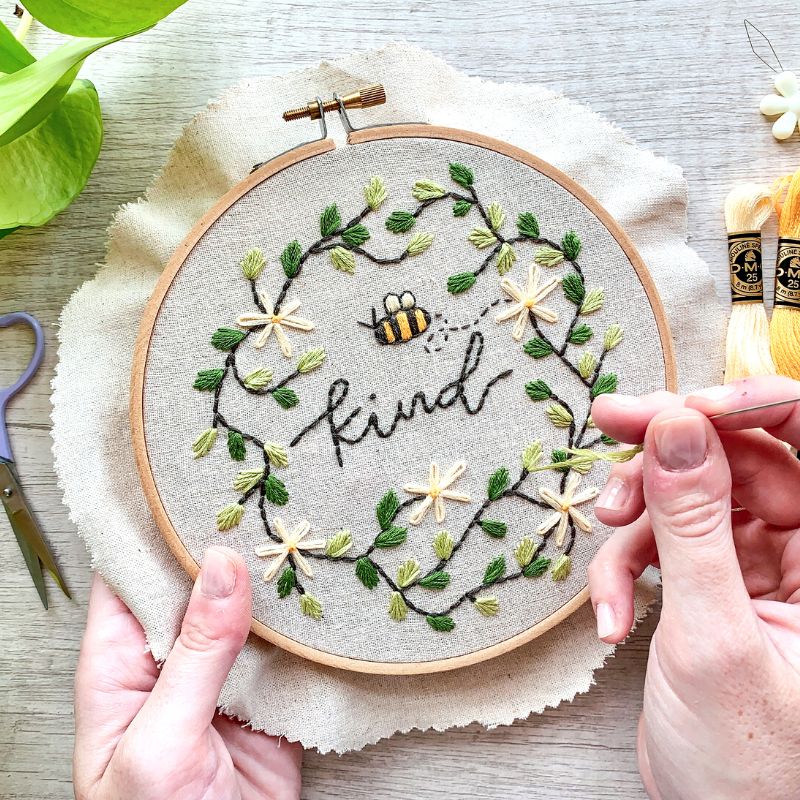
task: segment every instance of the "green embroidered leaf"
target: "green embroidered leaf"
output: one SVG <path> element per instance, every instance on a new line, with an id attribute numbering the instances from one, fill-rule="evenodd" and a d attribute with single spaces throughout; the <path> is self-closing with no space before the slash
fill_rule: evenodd
<path id="1" fill-rule="evenodd" d="M 287 410 L 295 406 L 299 403 L 299 398 L 295 391 L 287 387 L 280 387 L 271 392 L 272 396 L 281 407 Z"/>
<path id="2" fill-rule="evenodd" d="M 236 346 L 245 338 L 246 334 L 239 330 L 225 327 L 221 327 L 215 331 L 211 338 L 211 344 L 216 348 L 223 351 L 230 351 Z"/>
<path id="3" fill-rule="evenodd" d="M 490 226 L 493 231 L 497 231 L 501 228 L 505 221 L 506 215 L 501 205 L 497 202 L 491 202 L 487 208 L 486 211 Z"/>
<path id="4" fill-rule="evenodd" d="M 432 181 L 428 180 L 419 180 L 412 186 L 412 196 L 417 200 L 422 202 L 443 197 L 447 192 L 444 188 Z"/>
<path id="5" fill-rule="evenodd" d="M 295 277 L 300 270 L 302 254 L 302 249 L 298 241 L 294 240 L 287 245 L 280 256 L 280 260 L 286 277 L 291 278 Z"/>
<path id="6" fill-rule="evenodd" d="M 596 312 L 602 308 L 604 301 L 604 290 L 600 288 L 589 290 L 580 308 L 580 314 L 588 314 Z"/>
<path id="7" fill-rule="evenodd" d="M 451 275 L 447 281 L 447 288 L 450 293 L 455 294 L 460 294 L 470 289 L 475 283 L 477 279 L 476 275 L 472 272 L 464 272 Z"/>
<path id="8" fill-rule="evenodd" d="M 499 555 L 490 562 L 485 571 L 483 578 L 483 585 L 489 585 L 494 583 L 504 575 L 506 570 L 506 563 L 504 555 Z"/>
<path id="9" fill-rule="evenodd" d="M 246 455 L 246 449 L 243 437 L 239 432 L 229 430 L 228 433 L 227 444 L 230 457 L 235 461 L 241 461 L 245 459 Z"/>
<path id="10" fill-rule="evenodd" d="M 551 576 L 554 581 L 563 581 L 568 577 L 571 571 L 571 560 L 569 556 L 562 554 L 556 560 L 551 569 Z"/>
<path id="11" fill-rule="evenodd" d="M 551 457 L 551 462 L 555 464 L 569 460 L 569 454 L 564 450 L 560 449 L 552 450 Z M 564 467 L 555 467 L 557 471 L 565 473 L 569 472 L 570 466 L 566 466 Z"/>
<path id="12" fill-rule="evenodd" d="M 474 607 L 478 610 L 480 614 L 487 617 L 495 616 L 499 610 L 499 602 L 497 598 L 493 596 L 481 596 L 474 599 Z"/>
<path id="13" fill-rule="evenodd" d="M 399 508 L 400 502 L 394 490 L 391 489 L 383 495 L 376 508 L 376 515 L 380 529 L 384 532 L 391 526 Z"/>
<path id="14" fill-rule="evenodd" d="M 289 499 L 289 494 L 284 483 L 278 478 L 274 474 L 270 474 L 264 482 L 264 490 L 266 499 L 275 505 L 279 506 L 283 506 L 287 504 Z"/>
<path id="15" fill-rule="evenodd" d="M 271 381 L 273 377 L 273 371 L 267 368 L 258 368 L 243 378 L 242 382 L 245 387 L 253 391 L 259 391 L 266 387 Z"/>
<path id="16" fill-rule="evenodd" d="M 322 348 L 314 348 L 302 354 L 299 359 L 297 365 L 297 371 L 301 374 L 307 374 L 319 368 L 324 362 L 326 358 L 326 351 Z"/>
<path id="17" fill-rule="evenodd" d="M 433 234 L 427 233 L 418 233 L 413 236 L 409 242 L 406 249 L 410 256 L 415 256 L 424 253 L 431 245 L 434 238 Z"/>
<path id="18" fill-rule="evenodd" d="M 289 462 L 288 452 L 284 446 L 278 443 L 272 442 L 264 442 L 264 451 L 271 465 L 279 468 L 287 466 Z"/>
<path id="19" fill-rule="evenodd" d="M 338 558 L 345 554 L 353 545 L 352 536 L 350 530 L 342 530 L 329 539 L 326 544 L 325 551 L 326 555 L 332 558 Z"/>
<path id="20" fill-rule="evenodd" d="M 217 428 L 211 428 L 203 431 L 195 440 L 192 445 L 192 450 L 194 458 L 198 458 L 206 455 L 212 448 L 217 436 Z"/>
<path id="21" fill-rule="evenodd" d="M 487 490 L 487 495 L 491 501 L 497 500 L 504 494 L 510 483 L 510 478 L 508 470 L 504 467 L 500 467 L 489 478 Z"/>
<path id="22" fill-rule="evenodd" d="M 393 526 L 392 526 L 381 532 L 375 539 L 374 544 L 376 548 L 387 548 L 399 546 L 405 542 L 407 537 L 407 529 Z"/>
<path id="23" fill-rule="evenodd" d="M 433 540 L 432 545 L 435 555 L 442 561 L 446 561 L 451 557 L 454 546 L 454 540 L 448 531 L 442 530 L 437 533 Z"/>
<path id="24" fill-rule="evenodd" d="M 584 324 L 578 324 L 572 331 L 569 337 L 569 342 L 573 344 L 585 344 L 593 336 L 593 332 L 591 328 Z"/>
<path id="25" fill-rule="evenodd" d="M 235 477 L 233 483 L 233 487 L 235 491 L 245 493 L 256 486 L 263 477 L 264 470 L 257 468 L 240 471 Z"/>
<path id="26" fill-rule="evenodd" d="M 578 362 L 577 367 L 581 377 L 588 380 L 594 372 L 595 368 L 597 364 L 597 360 L 593 354 L 587 351 L 582 354 L 582 355 Z"/>
<path id="27" fill-rule="evenodd" d="M 587 429 L 592 429 L 596 428 L 596 426 L 591 415 L 587 418 Z"/>
<path id="28" fill-rule="evenodd" d="M 245 255 L 240 264 L 244 277 L 250 280 L 255 280 L 261 273 L 266 265 L 266 261 L 262 250 L 255 248 L 251 248 Z"/>
<path id="29" fill-rule="evenodd" d="M 539 337 L 534 337 L 523 345 L 523 351 L 528 355 L 536 359 L 546 357 L 554 352 L 550 343 Z"/>
<path id="30" fill-rule="evenodd" d="M 322 236 L 326 237 L 334 234 L 341 225 L 341 217 L 337 205 L 334 203 L 325 208 L 320 219 L 320 231 Z"/>
<path id="31" fill-rule="evenodd" d="M 320 601 L 315 597 L 306 593 L 300 596 L 300 607 L 302 614 L 317 620 L 321 619 L 323 614 L 322 605 Z"/>
<path id="32" fill-rule="evenodd" d="M 562 287 L 565 295 L 570 301 L 576 305 L 580 305 L 583 301 L 586 293 L 584 283 L 581 276 L 574 272 L 565 275 L 562 281 Z"/>
<path id="33" fill-rule="evenodd" d="M 540 462 L 542 454 L 542 446 L 540 440 L 535 440 L 526 447 L 521 456 L 522 467 L 527 471 L 532 471 Z"/>
<path id="34" fill-rule="evenodd" d="M 397 570 L 396 579 L 397 584 L 402 588 L 406 588 L 415 582 L 422 572 L 419 563 L 413 559 L 409 559 L 402 563 Z"/>
<path id="35" fill-rule="evenodd" d="M 455 162 L 449 164 L 449 172 L 450 176 L 455 182 L 464 187 L 468 188 L 472 186 L 474 181 L 474 174 L 469 168 L 462 164 Z"/>
<path id="36" fill-rule="evenodd" d="M 278 597 L 282 599 L 288 596 L 292 591 L 296 585 L 296 575 L 294 569 L 290 567 L 286 567 L 282 572 L 277 582 L 277 591 Z"/>
<path id="37" fill-rule="evenodd" d="M 529 381 L 525 386 L 525 390 L 530 399 L 536 401 L 540 401 L 548 399 L 552 396 L 552 392 L 548 384 L 547 384 L 542 380 Z"/>
<path id="38" fill-rule="evenodd" d="M 357 224 L 343 231 L 341 235 L 342 240 L 347 244 L 354 247 L 359 247 L 370 239 L 370 234 L 367 228 L 362 224 Z"/>
<path id="39" fill-rule="evenodd" d="M 477 249 L 484 249 L 494 244 L 498 241 L 497 238 L 492 231 L 484 227 L 479 227 L 473 229 L 467 236 L 468 241 L 472 243 Z"/>
<path id="40" fill-rule="evenodd" d="M 377 176 L 373 176 L 364 188 L 363 192 L 365 200 L 369 208 L 373 211 L 377 211 L 387 198 L 387 193 L 385 185 L 382 179 Z"/>
<path id="41" fill-rule="evenodd" d="M 224 370 L 220 368 L 216 369 L 208 369 L 199 371 L 193 384 L 193 388 L 204 391 L 214 391 L 219 385 L 224 375 Z"/>
<path id="42" fill-rule="evenodd" d="M 521 569 L 527 567 L 531 562 L 535 553 L 536 545 L 534 541 L 529 537 L 524 537 L 517 545 L 514 551 L 514 556 Z"/>
<path id="43" fill-rule="evenodd" d="M 233 503 L 222 508 L 217 512 L 216 519 L 216 525 L 218 530 L 222 532 L 229 530 L 239 524 L 243 516 L 244 510 L 243 506 L 238 503 Z"/>
<path id="44" fill-rule="evenodd" d="M 553 267 L 557 266 L 563 262 L 564 256 L 561 251 L 545 245 L 536 250 L 534 257 L 535 262 L 546 267 Z"/>
<path id="45" fill-rule="evenodd" d="M 430 627 L 439 632 L 448 632 L 453 630 L 455 626 L 455 622 L 450 616 L 442 615 L 427 615 L 426 620 Z"/>
<path id="46" fill-rule="evenodd" d="M 613 393 L 617 390 L 618 380 L 616 374 L 612 373 L 604 373 L 599 375 L 593 386 L 591 388 L 590 392 L 592 400 L 602 394 Z"/>
<path id="47" fill-rule="evenodd" d="M 498 273 L 502 276 L 508 273 L 512 268 L 517 259 L 516 253 L 511 245 L 506 242 L 504 242 L 499 250 L 496 264 Z"/>
<path id="48" fill-rule="evenodd" d="M 336 270 L 350 274 L 354 274 L 356 265 L 355 256 L 350 250 L 338 245 L 329 251 L 330 261 Z"/>
<path id="49" fill-rule="evenodd" d="M 389 616 L 392 620 L 400 622 L 406 619 L 408 611 L 407 606 L 402 596 L 399 592 L 392 592 L 389 602 L 388 611 Z"/>
<path id="50" fill-rule="evenodd" d="M 501 521 L 488 519 L 483 519 L 478 523 L 485 533 L 494 538 L 503 538 L 507 532 L 507 524 Z"/>
<path id="51" fill-rule="evenodd" d="M 450 575 L 443 571 L 434 571 L 418 581 L 417 585 L 427 589 L 441 590 L 447 587 L 450 581 Z"/>
<path id="52" fill-rule="evenodd" d="M 569 231 L 564 236 L 562 240 L 561 245 L 565 258 L 570 261 L 575 261 L 579 256 L 581 249 L 581 242 L 575 231 Z"/>
<path id="53" fill-rule="evenodd" d="M 569 411 L 559 403 L 553 403 L 546 408 L 546 414 L 552 424 L 559 428 L 567 428 L 572 424 L 573 418 Z"/>
<path id="54" fill-rule="evenodd" d="M 602 443 L 608 446 L 614 446 L 620 443 L 613 438 L 604 433 L 599 437 Z"/>
<path id="55" fill-rule="evenodd" d="M 416 218 L 412 213 L 405 211 L 399 210 L 391 213 L 387 218 L 385 223 L 386 229 L 393 233 L 402 233 L 406 232 L 412 228 L 416 222 Z"/>
<path id="56" fill-rule="evenodd" d="M 605 351 L 610 351 L 620 344 L 624 337 L 624 332 L 621 326 L 614 322 L 605 332 L 603 346 Z"/>
<path id="57" fill-rule="evenodd" d="M 547 571 L 551 563 L 551 559 L 544 557 L 539 557 L 523 568 L 523 575 L 528 578 L 539 577 Z"/>
<path id="58" fill-rule="evenodd" d="M 472 203 L 466 200 L 457 200 L 454 204 L 452 210 L 453 216 L 458 217 L 462 217 L 466 215 L 472 207 Z"/>
<path id="59" fill-rule="evenodd" d="M 373 589 L 379 584 L 379 576 L 376 568 L 373 562 L 368 557 L 361 557 L 355 563 L 355 574 L 365 587 L 369 589 Z"/>
<path id="60" fill-rule="evenodd" d="M 517 227 L 520 235 L 530 238 L 537 238 L 541 235 L 538 221 L 534 214 L 530 212 L 521 212 L 517 219 Z"/>

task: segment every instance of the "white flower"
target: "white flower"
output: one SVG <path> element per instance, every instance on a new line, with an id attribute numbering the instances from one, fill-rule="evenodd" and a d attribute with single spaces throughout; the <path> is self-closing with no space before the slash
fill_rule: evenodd
<path id="1" fill-rule="evenodd" d="M 275 576 L 287 557 L 291 554 L 294 561 L 307 577 L 313 577 L 313 572 L 308 562 L 301 554 L 300 550 L 320 550 L 325 548 L 327 540 L 323 539 L 306 540 L 305 537 L 311 528 L 310 523 L 304 520 L 299 523 L 288 533 L 281 517 L 275 517 L 273 521 L 273 528 L 275 532 L 281 539 L 280 543 L 269 541 L 255 548 L 255 554 L 260 557 L 274 557 L 274 561 L 270 564 L 264 574 L 264 580 L 269 581 Z"/>
<path id="2" fill-rule="evenodd" d="M 566 483 L 563 494 L 559 495 L 546 488 L 540 488 L 539 492 L 542 499 L 555 510 L 537 529 L 538 535 L 544 535 L 557 525 L 555 544 L 559 547 L 563 545 L 567 527 L 570 517 L 578 528 L 587 533 L 591 532 L 592 526 L 589 520 L 576 506 L 591 501 L 599 495 L 599 489 L 592 487 L 575 495 L 575 491 L 581 480 L 581 476 L 572 472 Z"/>
<path id="3" fill-rule="evenodd" d="M 500 281 L 500 286 L 513 300 L 506 309 L 496 316 L 496 322 L 500 323 L 516 316 L 516 321 L 512 330 L 512 338 L 518 342 L 523 336 L 530 313 L 549 323 L 555 323 L 558 319 L 557 314 L 550 309 L 539 305 L 540 301 L 553 291 L 562 280 L 558 278 L 552 278 L 539 287 L 541 268 L 534 263 L 529 267 L 527 286 L 524 290 L 515 282 L 506 276 Z"/>
<path id="4" fill-rule="evenodd" d="M 301 305 L 300 301 L 295 300 L 288 303 L 276 314 L 269 294 L 259 293 L 259 298 L 266 313 L 248 313 L 240 315 L 236 321 L 239 326 L 249 328 L 264 326 L 254 341 L 254 346 L 261 349 L 266 343 L 273 331 L 284 356 L 288 358 L 292 356 L 292 347 L 285 334 L 283 327 L 305 331 L 313 330 L 316 325 L 311 321 L 293 314 Z"/>
<path id="5" fill-rule="evenodd" d="M 760 112 L 766 116 L 781 115 L 774 123 L 772 129 L 773 136 L 780 141 L 791 136 L 798 124 L 798 115 L 800 115 L 800 89 L 797 78 L 794 73 L 786 71 L 778 74 L 775 78 L 774 85 L 779 94 L 769 94 L 762 99 L 760 105 Z"/>
<path id="6" fill-rule="evenodd" d="M 428 485 L 414 484 L 407 484 L 403 487 L 405 492 L 413 495 L 424 496 L 422 502 L 418 504 L 409 517 L 409 523 L 416 525 L 422 521 L 429 509 L 433 506 L 436 522 L 441 523 L 445 518 L 444 499 L 462 502 L 471 502 L 469 494 L 453 491 L 448 488 L 466 471 L 466 462 L 460 461 L 452 465 L 445 474 L 441 477 L 438 463 L 432 462 L 430 466 Z"/>

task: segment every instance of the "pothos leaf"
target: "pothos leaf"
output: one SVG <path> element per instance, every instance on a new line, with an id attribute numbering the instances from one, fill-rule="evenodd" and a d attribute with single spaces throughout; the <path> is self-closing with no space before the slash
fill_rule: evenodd
<path id="1" fill-rule="evenodd" d="M 4 24 L 0 22 L 0 72 L 7 73 L 15 72 L 31 64 L 36 60 L 33 56 Z"/>
<path id="2" fill-rule="evenodd" d="M 35 227 L 45 223 L 68 206 L 84 187 L 98 157 L 103 136 L 103 127 L 97 92 L 89 80 L 76 80 L 55 110 L 33 129 L 16 138 L 0 149 L 0 228 L 5 229 L 21 226 Z"/>

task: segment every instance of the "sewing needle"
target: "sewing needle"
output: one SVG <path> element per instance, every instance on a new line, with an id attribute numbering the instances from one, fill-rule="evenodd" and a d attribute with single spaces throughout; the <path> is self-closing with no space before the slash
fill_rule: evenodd
<path id="1" fill-rule="evenodd" d="M 788 399 L 737 409 L 719 413 L 708 417 L 709 420 L 714 420 L 738 414 L 791 404 L 800 402 L 800 398 L 794 398 L 792 399 Z"/>

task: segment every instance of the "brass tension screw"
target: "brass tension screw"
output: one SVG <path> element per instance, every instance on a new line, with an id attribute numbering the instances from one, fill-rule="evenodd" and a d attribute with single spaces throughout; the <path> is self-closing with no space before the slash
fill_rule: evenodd
<path id="1" fill-rule="evenodd" d="M 341 102 L 346 109 L 363 109 L 386 103 L 386 96 L 384 88 L 381 84 L 376 84 L 361 89 L 341 97 Z M 311 101 L 307 106 L 289 110 L 283 113 L 283 120 L 288 121 L 307 118 L 313 120 L 320 119 L 320 110 L 317 101 Z M 325 114 L 339 109 L 338 100 L 332 99 L 324 102 L 322 107 Z"/>

